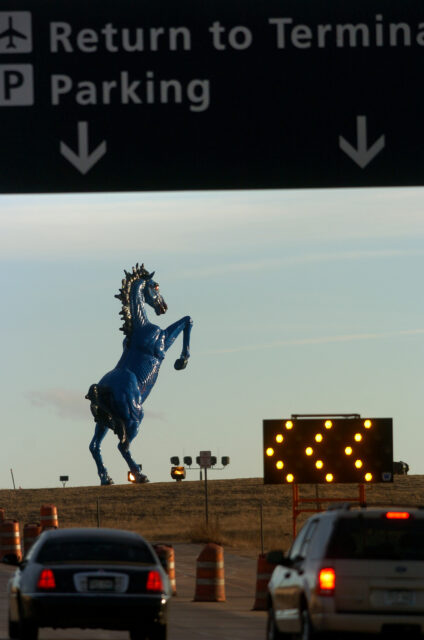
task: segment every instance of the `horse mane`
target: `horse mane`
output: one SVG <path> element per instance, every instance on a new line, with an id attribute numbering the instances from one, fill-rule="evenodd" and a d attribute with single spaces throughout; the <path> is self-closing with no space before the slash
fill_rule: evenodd
<path id="1" fill-rule="evenodd" d="M 138 263 L 132 267 L 132 272 L 129 272 L 124 269 L 125 277 L 122 281 L 122 286 L 118 294 L 114 295 L 118 299 L 122 301 L 122 308 L 119 313 L 125 321 L 120 329 L 129 338 L 132 331 L 132 318 L 130 302 L 130 296 L 132 287 L 134 283 L 140 280 L 148 280 L 154 275 L 148 272 L 144 267 L 144 262 L 140 267 Z"/>

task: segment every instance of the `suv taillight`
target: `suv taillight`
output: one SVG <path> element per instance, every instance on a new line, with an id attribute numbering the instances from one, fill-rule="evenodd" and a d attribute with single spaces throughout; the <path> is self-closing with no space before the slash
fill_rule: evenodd
<path id="1" fill-rule="evenodd" d="M 162 592 L 163 588 L 162 579 L 160 574 L 158 570 L 149 571 L 146 584 L 146 590 L 150 592 Z"/>
<path id="2" fill-rule="evenodd" d="M 321 569 L 318 576 L 317 592 L 319 595 L 330 596 L 334 595 L 336 579 L 335 569 L 326 567 Z"/>
<path id="3" fill-rule="evenodd" d="M 47 590 L 51 590 L 56 588 L 56 584 L 54 574 L 51 569 L 43 569 L 39 577 L 37 585 L 37 589 Z"/>
<path id="4" fill-rule="evenodd" d="M 411 515 L 409 512 L 395 511 L 389 511 L 385 513 L 385 518 L 393 520 L 394 519 L 399 520 L 397 519 L 405 520 L 410 519 Z"/>

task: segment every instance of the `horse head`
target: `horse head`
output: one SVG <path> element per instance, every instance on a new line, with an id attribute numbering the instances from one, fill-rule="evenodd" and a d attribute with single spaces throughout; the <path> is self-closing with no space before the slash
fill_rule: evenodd
<path id="1" fill-rule="evenodd" d="M 159 292 L 159 284 L 153 280 L 153 276 L 155 272 L 152 272 L 149 277 L 145 282 L 144 289 L 144 298 L 146 303 L 154 309 L 157 315 L 165 314 L 168 308 L 166 303 L 163 297 Z"/>
<path id="2" fill-rule="evenodd" d="M 124 270 L 125 277 L 122 281 L 122 286 L 118 294 L 114 295 L 122 302 L 122 307 L 120 314 L 125 321 L 121 329 L 129 339 L 131 335 L 134 321 L 137 315 L 137 311 L 141 310 L 144 302 L 153 308 L 157 315 L 165 314 L 168 307 L 159 291 L 159 286 L 157 282 L 153 280 L 154 272 L 150 273 L 145 269 L 143 263 L 140 267 L 138 262 L 131 272 Z"/>

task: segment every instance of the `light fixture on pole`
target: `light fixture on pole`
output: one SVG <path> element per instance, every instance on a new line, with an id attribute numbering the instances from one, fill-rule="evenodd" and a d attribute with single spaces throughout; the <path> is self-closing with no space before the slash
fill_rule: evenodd
<path id="1" fill-rule="evenodd" d="M 217 467 L 217 456 L 212 456 L 211 451 L 200 451 L 200 454 L 196 458 L 197 467 L 191 467 L 193 461 L 191 456 L 185 456 L 183 459 L 184 465 L 187 465 L 188 470 L 200 470 L 200 479 L 202 482 L 202 470 L 204 474 L 205 502 L 205 514 L 206 524 L 208 524 L 208 497 L 207 474 L 207 469 L 216 470 L 223 470 L 230 462 L 230 458 L 226 456 L 221 457 L 221 467 Z M 171 470 L 171 477 L 177 481 L 180 481 L 186 477 L 186 470 L 185 466 L 180 466 L 180 460 L 178 456 L 172 456 L 170 459 L 172 465 Z"/>

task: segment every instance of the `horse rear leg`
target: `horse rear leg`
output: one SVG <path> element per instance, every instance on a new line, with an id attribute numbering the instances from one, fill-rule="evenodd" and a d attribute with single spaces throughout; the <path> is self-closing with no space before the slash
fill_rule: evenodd
<path id="1" fill-rule="evenodd" d="M 109 485 L 113 484 L 113 480 L 109 475 L 107 469 L 103 463 L 101 452 L 101 444 L 108 430 L 108 427 L 96 423 L 95 431 L 94 436 L 89 445 L 89 449 L 95 461 L 100 479 L 102 485 Z"/>
<path id="2" fill-rule="evenodd" d="M 127 426 L 126 431 L 127 438 L 125 442 L 126 443 L 118 442 L 118 449 L 125 461 L 126 461 L 131 472 L 134 476 L 136 483 L 143 483 L 148 482 L 147 476 L 141 473 L 140 465 L 134 461 L 129 450 L 132 441 L 138 433 L 140 422 L 131 421 Z"/>

